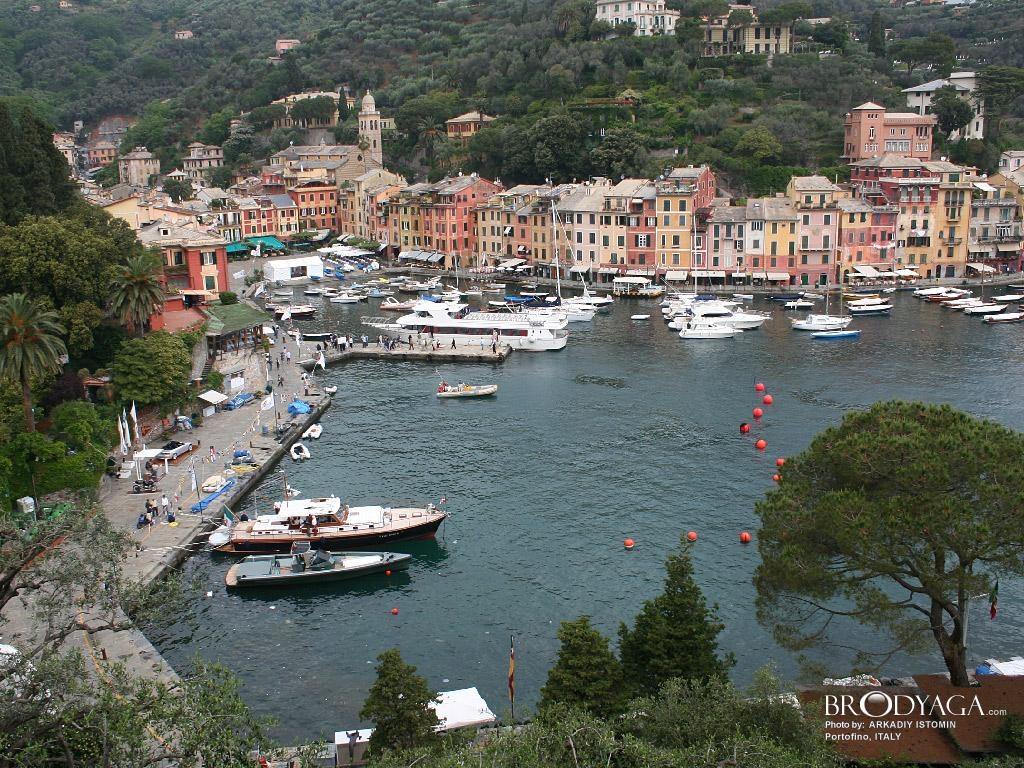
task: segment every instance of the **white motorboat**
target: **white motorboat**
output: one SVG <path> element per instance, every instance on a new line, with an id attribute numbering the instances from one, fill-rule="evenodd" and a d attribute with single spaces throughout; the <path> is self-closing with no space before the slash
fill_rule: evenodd
<path id="1" fill-rule="evenodd" d="M 322 425 L 319 423 L 314 423 L 301 434 L 302 439 L 319 439 L 323 431 Z"/>
<path id="2" fill-rule="evenodd" d="M 498 385 L 471 385 L 464 383 L 460 383 L 452 386 L 443 380 L 438 386 L 436 394 L 437 398 L 464 398 L 483 397 L 495 395 L 498 389 Z"/>
<path id="3" fill-rule="evenodd" d="M 801 299 L 790 300 L 783 303 L 784 309 L 790 310 L 809 309 L 814 307 L 813 301 L 801 298 Z"/>
<path id="4" fill-rule="evenodd" d="M 309 459 L 311 455 L 307 447 L 302 442 L 296 442 L 291 446 L 290 451 L 291 458 L 295 461 L 304 461 Z"/>
<path id="5" fill-rule="evenodd" d="M 791 322 L 793 330 L 812 331 L 822 331 L 839 330 L 844 329 L 851 323 L 853 318 L 849 316 L 841 316 L 825 314 L 814 314 L 812 313 L 803 318 L 797 319 L 793 319 Z"/>
<path id="6" fill-rule="evenodd" d="M 968 307 L 975 306 L 986 303 L 983 299 L 975 297 L 970 297 L 968 298 L 956 299 L 945 301 L 940 304 L 944 309 L 965 309 Z"/>
<path id="7" fill-rule="evenodd" d="M 740 300 L 747 301 L 751 301 L 755 298 L 753 294 L 739 293 L 734 293 L 733 298 Z"/>
<path id="8" fill-rule="evenodd" d="M 839 330 L 821 331 L 810 332 L 810 337 L 825 340 L 838 340 L 850 338 L 859 338 L 861 331 L 857 329 L 837 329 Z"/>
<path id="9" fill-rule="evenodd" d="M 302 291 L 303 295 L 312 296 L 318 296 L 323 295 L 324 289 L 318 286 L 311 286 L 306 288 Z"/>
<path id="10" fill-rule="evenodd" d="M 1001 313 L 1006 309 L 1004 304 L 994 303 L 984 303 L 963 308 L 963 313 L 971 315 L 988 315 Z"/>
<path id="11" fill-rule="evenodd" d="M 867 297 L 862 299 L 851 300 L 846 302 L 847 307 L 865 307 L 883 304 L 887 303 L 886 300 L 879 297 Z"/>
<path id="12" fill-rule="evenodd" d="M 879 303 L 860 306 L 849 306 L 849 310 L 853 316 L 889 314 L 894 305 L 887 303 Z"/>
<path id="13" fill-rule="evenodd" d="M 329 299 L 335 297 L 341 293 L 340 289 L 333 287 L 329 286 L 325 287 L 321 290 L 321 297 Z"/>
<path id="14" fill-rule="evenodd" d="M 525 312 L 489 312 L 471 311 L 467 304 L 420 300 L 415 303 L 412 313 L 397 318 L 394 323 L 402 337 L 409 333 L 428 335 L 446 347 L 454 341 L 457 346 L 488 344 L 495 340 L 502 345 L 525 351 L 559 350 L 565 347 L 568 339 L 567 318 L 564 314 L 540 316 Z M 372 320 L 364 323 L 377 327 Z"/>
<path id="15" fill-rule="evenodd" d="M 272 290 L 272 295 L 276 297 L 293 297 L 293 288 L 278 288 Z"/>
<path id="16" fill-rule="evenodd" d="M 584 283 L 581 296 L 575 297 L 562 298 L 563 304 L 581 304 L 595 307 L 600 311 L 608 311 L 614 305 L 614 298 L 610 296 L 591 293 L 587 285 Z"/>
<path id="17" fill-rule="evenodd" d="M 983 319 L 984 322 L 989 324 L 1010 323 L 1015 323 L 1024 321 L 1024 312 L 1005 312 L 986 315 Z"/>
<path id="18" fill-rule="evenodd" d="M 327 395 L 331 396 L 337 393 L 338 389 L 337 385 L 328 385 L 323 388 L 323 390 Z"/>
<path id="19" fill-rule="evenodd" d="M 650 314 L 635 314 L 631 315 L 630 319 L 636 321 L 642 321 L 650 319 Z"/>
<path id="20" fill-rule="evenodd" d="M 317 312 L 316 307 L 309 305 L 293 305 L 291 306 L 277 307 L 273 310 L 277 320 L 294 319 L 305 319 L 313 316 Z"/>
<path id="21" fill-rule="evenodd" d="M 741 330 L 725 325 L 719 325 L 709 320 L 698 318 L 692 318 L 679 332 L 679 337 L 683 339 L 714 339 L 733 338 L 741 333 Z"/>
<path id="22" fill-rule="evenodd" d="M 330 303 L 341 304 L 355 304 L 364 299 L 364 297 L 352 293 L 344 292 L 330 298 Z"/>
<path id="23" fill-rule="evenodd" d="M 395 312 L 406 312 L 413 309 L 417 304 L 419 300 L 400 301 L 393 296 L 388 296 L 380 303 L 379 308 L 384 311 Z"/>
<path id="24" fill-rule="evenodd" d="M 991 297 L 992 301 L 1004 303 L 1009 303 L 1024 302 L 1024 294 L 1014 293 L 1016 294 L 1004 294 Z"/>

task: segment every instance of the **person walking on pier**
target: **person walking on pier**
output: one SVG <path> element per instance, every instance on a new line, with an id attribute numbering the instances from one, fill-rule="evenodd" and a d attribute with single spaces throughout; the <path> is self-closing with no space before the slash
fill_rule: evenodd
<path id="1" fill-rule="evenodd" d="M 451 349 L 456 349 L 456 343 L 454 338 L 453 337 L 451 345 Z"/>

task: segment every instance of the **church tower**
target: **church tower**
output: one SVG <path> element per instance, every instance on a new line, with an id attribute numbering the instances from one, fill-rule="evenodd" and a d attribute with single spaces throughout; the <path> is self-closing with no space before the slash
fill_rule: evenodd
<path id="1" fill-rule="evenodd" d="M 383 168 L 380 113 L 376 108 L 375 101 L 368 89 L 361 102 L 361 107 L 358 117 L 359 145 L 368 153 L 370 158 Z"/>

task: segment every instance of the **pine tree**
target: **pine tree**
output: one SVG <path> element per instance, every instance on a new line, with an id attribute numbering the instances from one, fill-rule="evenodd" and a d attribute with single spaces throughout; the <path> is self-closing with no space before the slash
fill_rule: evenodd
<path id="1" fill-rule="evenodd" d="M 884 28 L 881 15 L 877 10 L 872 15 L 870 22 L 869 33 L 867 45 L 869 51 L 876 56 L 884 56 L 886 48 Z"/>
<path id="2" fill-rule="evenodd" d="M 609 646 L 609 640 L 590 625 L 589 617 L 583 616 L 573 621 L 563 621 L 557 634 L 561 644 L 557 661 L 549 672 L 547 680 L 542 690 L 538 709 L 544 709 L 557 702 L 575 706 L 600 717 L 606 717 L 621 712 L 626 702 L 621 665 Z"/>
<path id="3" fill-rule="evenodd" d="M 403 662 L 398 649 L 389 649 L 378 656 L 377 677 L 360 712 L 360 717 L 374 722 L 374 730 L 369 745 L 374 752 L 389 749 L 400 750 L 429 745 L 436 739 L 435 728 L 439 723 L 435 710 L 427 705 L 438 700 L 438 693 L 429 688 L 424 678 L 416 674 L 416 668 Z"/>
<path id="4" fill-rule="evenodd" d="M 640 693 L 654 695 L 663 683 L 674 678 L 701 679 L 724 675 L 733 662 L 731 656 L 719 658 L 717 638 L 724 626 L 717 618 L 716 606 L 708 607 L 699 587 L 693 579 L 693 564 L 688 543 L 682 541 L 680 551 L 669 556 L 666 565 L 666 579 L 663 593 L 645 602 L 631 630 L 622 624 L 619 630 L 621 660 L 626 683 Z"/>

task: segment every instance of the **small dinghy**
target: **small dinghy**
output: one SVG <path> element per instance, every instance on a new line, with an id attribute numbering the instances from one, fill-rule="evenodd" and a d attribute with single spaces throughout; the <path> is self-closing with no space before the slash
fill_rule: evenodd
<path id="1" fill-rule="evenodd" d="M 377 573 L 390 573 L 407 570 L 413 556 L 402 553 L 355 551 L 332 552 L 320 549 L 312 550 L 306 542 L 297 543 L 290 554 L 252 555 L 230 567 L 225 578 L 226 587 L 267 586 L 284 586 L 315 582 L 337 581 Z"/>
<path id="2" fill-rule="evenodd" d="M 301 435 L 302 439 L 319 439 L 323 430 L 321 423 L 315 423 L 307 429 Z"/>
<path id="3" fill-rule="evenodd" d="M 631 316 L 630 320 L 639 321 L 648 320 L 651 316 L 648 314 L 636 314 Z"/>
<path id="4" fill-rule="evenodd" d="M 322 388 L 326 395 L 333 395 L 337 393 L 338 389 L 337 385 L 329 385 Z"/>
<path id="5" fill-rule="evenodd" d="M 291 458 L 295 461 L 304 461 L 309 459 L 311 455 L 307 447 L 302 442 L 297 442 L 291 446 L 290 451 Z"/>
<path id="6" fill-rule="evenodd" d="M 856 329 L 841 329 L 837 330 L 817 331 L 810 333 L 811 338 L 826 340 L 837 340 L 855 338 L 859 338 L 861 331 Z"/>
<path id="7" fill-rule="evenodd" d="M 482 397 L 495 395 L 498 389 L 498 385 L 487 385 L 477 386 L 461 383 L 455 385 L 451 385 L 443 381 L 437 386 L 437 398 L 461 398 Z"/>

